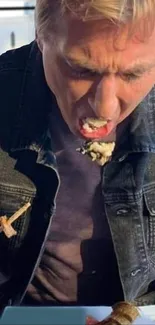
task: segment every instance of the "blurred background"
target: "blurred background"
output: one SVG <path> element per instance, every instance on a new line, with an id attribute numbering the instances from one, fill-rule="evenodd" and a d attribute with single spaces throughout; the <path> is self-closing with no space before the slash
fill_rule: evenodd
<path id="1" fill-rule="evenodd" d="M 0 54 L 1 54 L 10 49 L 16 48 L 26 44 L 34 40 L 35 35 L 34 20 L 34 14 L 35 0 L 0 0 Z"/>

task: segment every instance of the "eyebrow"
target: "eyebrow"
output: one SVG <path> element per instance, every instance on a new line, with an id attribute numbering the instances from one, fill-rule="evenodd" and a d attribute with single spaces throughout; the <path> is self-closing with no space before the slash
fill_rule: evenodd
<path id="1" fill-rule="evenodd" d="M 69 56 L 65 56 L 65 59 L 66 61 L 71 67 L 79 69 L 86 69 L 100 74 L 105 73 L 112 73 L 112 70 L 111 72 L 107 66 L 106 68 L 106 66 L 101 69 L 96 68 L 96 66 L 89 62 L 88 62 L 87 58 L 73 58 Z M 144 61 L 143 63 L 142 61 L 140 62 L 133 63 L 130 67 L 124 69 L 120 67 L 116 73 L 131 74 L 135 74 L 139 75 L 151 70 L 151 69 L 155 67 L 155 62 L 152 63 Z"/>

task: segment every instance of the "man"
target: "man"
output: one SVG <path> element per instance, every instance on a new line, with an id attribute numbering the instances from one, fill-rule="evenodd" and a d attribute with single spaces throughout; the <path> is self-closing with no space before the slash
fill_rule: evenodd
<path id="1" fill-rule="evenodd" d="M 0 131 L 1 146 L 0 157 L 0 204 L 1 216 L 10 216 L 29 201 L 32 206 L 12 224 L 18 234 L 8 239 L 4 232 L 0 233 L 1 253 L 0 274 L 1 292 L 1 306 L 12 305 L 110 305 L 121 300 L 131 301 L 138 305 L 155 303 L 155 137 L 155 85 L 155 29 L 154 20 L 155 4 L 154 0 L 120 1 L 103 0 L 85 1 L 38 0 L 36 10 L 36 41 L 29 45 L 2 55 L 0 61 L 1 106 Z M 110 159 L 100 166 L 86 155 L 82 155 L 76 150 L 83 147 L 84 141 L 111 143 L 115 143 L 115 148 Z"/>

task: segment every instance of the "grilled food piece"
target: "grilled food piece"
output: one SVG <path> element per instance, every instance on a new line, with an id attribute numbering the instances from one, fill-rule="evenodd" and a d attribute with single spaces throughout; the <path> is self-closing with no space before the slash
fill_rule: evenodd
<path id="1" fill-rule="evenodd" d="M 136 307 L 132 304 L 128 302 L 120 302 L 113 306 L 113 310 L 112 312 L 107 318 L 100 322 L 96 321 L 90 316 L 87 317 L 86 321 L 86 325 L 131 325 L 136 319 L 140 314 L 138 308 Z"/>
<path id="2" fill-rule="evenodd" d="M 97 322 L 96 320 L 96 325 L 131 325 L 136 319 L 140 314 L 138 308 L 132 304 L 128 302 L 120 302 L 113 306 L 113 310 L 111 314 L 104 320 L 100 322 Z M 88 321 L 87 321 L 86 325 L 90 324 L 89 323 L 89 319 L 92 320 L 90 319 L 92 318 L 87 318 Z M 94 322 L 93 324 L 95 324 Z M 91 322 L 90 323 L 91 325 Z"/>
<path id="3" fill-rule="evenodd" d="M 96 161 L 100 166 L 102 166 L 108 161 L 109 161 L 112 155 L 112 153 L 115 147 L 115 142 L 112 142 L 106 143 L 102 141 L 87 141 L 82 147 L 77 149 L 80 153 L 84 155 L 88 155 L 92 160 L 92 161 Z"/>

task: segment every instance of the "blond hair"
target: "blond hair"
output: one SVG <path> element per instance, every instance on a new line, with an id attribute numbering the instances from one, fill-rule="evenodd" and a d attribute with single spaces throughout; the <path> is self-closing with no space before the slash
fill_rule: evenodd
<path id="1" fill-rule="evenodd" d="M 155 0 L 37 0 L 35 17 L 37 33 L 44 36 L 50 31 L 55 31 L 57 27 L 61 25 L 61 18 L 65 13 L 69 12 L 76 17 L 84 21 L 99 19 L 105 19 L 119 26 L 126 23 L 131 22 L 133 26 L 142 18 L 145 18 L 145 25 L 148 31 L 148 26 L 151 26 L 151 30 L 153 29 L 155 22 Z"/>

